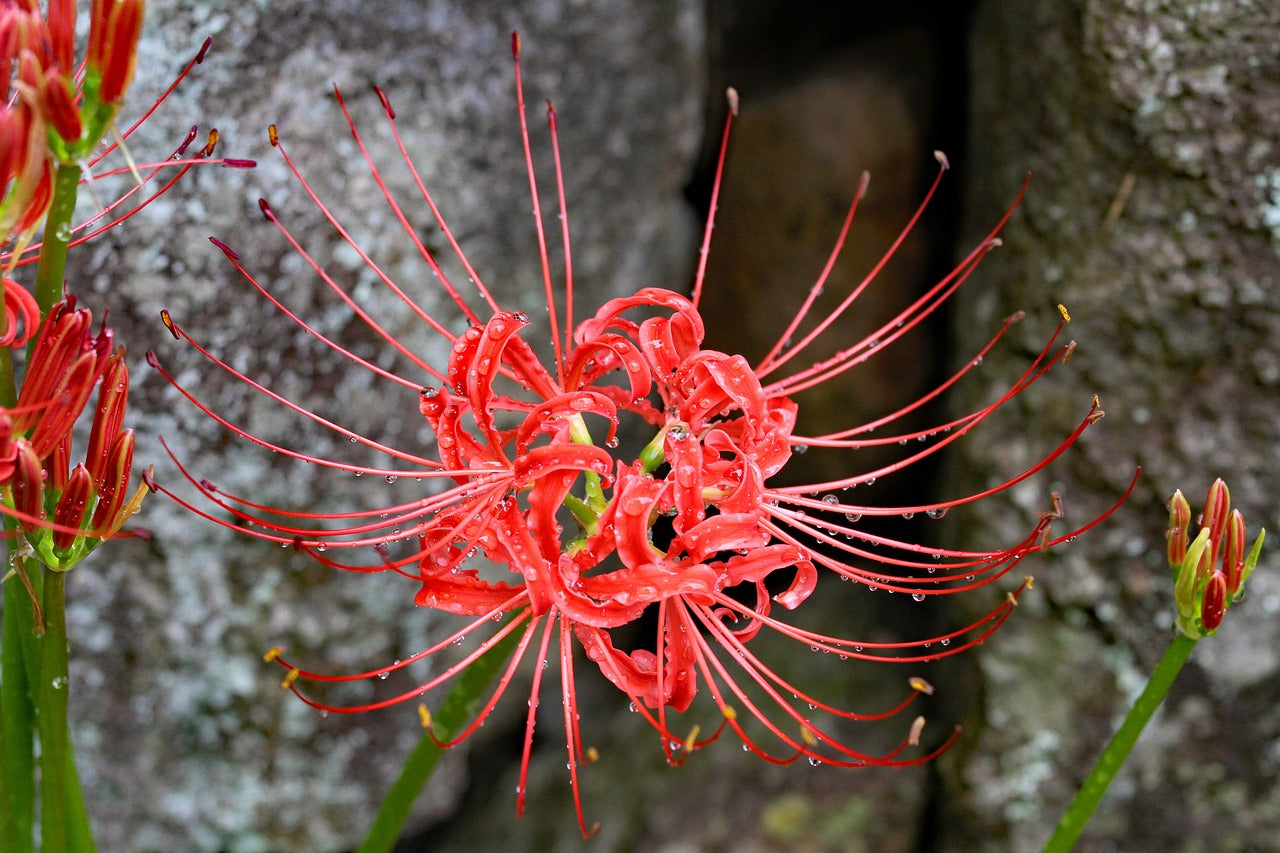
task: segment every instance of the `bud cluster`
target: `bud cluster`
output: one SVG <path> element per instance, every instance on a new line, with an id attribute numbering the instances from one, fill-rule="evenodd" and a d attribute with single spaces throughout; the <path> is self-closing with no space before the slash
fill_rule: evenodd
<path id="1" fill-rule="evenodd" d="M 122 348 L 113 349 L 113 334 L 105 326 L 93 333 L 91 311 L 78 308 L 70 297 L 54 306 L 41 326 L 32 350 L 30 365 L 15 407 L 0 412 L 0 483 L 9 486 L 10 511 L 41 560 L 53 570 L 67 570 L 104 539 L 113 536 L 137 507 L 126 498 L 134 447 L 133 431 L 122 429 L 129 379 Z M 89 402 L 96 385 L 98 394 L 85 460 L 72 464 L 72 427 Z"/>
<path id="2" fill-rule="evenodd" d="M 1190 540 L 1191 507 L 1180 489 L 1169 499 L 1168 560 L 1173 572 L 1178 630 L 1193 640 L 1212 635 L 1220 625 L 1227 609 L 1242 598 L 1244 583 L 1256 566 L 1265 534 L 1263 529 L 1246 554 L 1246 526 L 1241 512 L 1230 509 L 1229 490 L 1220 477 L 1210 487 L 1199 522 L 1200 530 L 1194 540 Z"/>
<path id="3" fill-rule="evenodd" d="M 51 0 L 46 14 L 34 0 L 3 0 L 0 4 L 0 86 L 0 186 L 0 241 L 14 234 L 27 235 L 35 230 L 51 204 L 54 161 L 76 163 L 88 156 L 108 130 L 132 79 L 143 12 L 143 0 L 94 0 L 90 12 L 89 38 L 82 74 L 78 79 L 74 47 L 76 4 L 70 0 Z"/>

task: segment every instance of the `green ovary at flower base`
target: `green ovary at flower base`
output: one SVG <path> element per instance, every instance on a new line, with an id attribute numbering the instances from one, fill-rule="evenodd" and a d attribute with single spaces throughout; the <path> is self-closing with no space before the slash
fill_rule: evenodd
<path id="1" fill-rule="evenodd" d="M 425 495 L 394 506 L 329 514 L 263 507 L 182 471 L 201 504 L 148 477 L 149 484 L 211 520 L 302 551 L 334 569 L 395 572 L 417 584 L 415 604 L 466 617 L 458 631 L 407 659 L 363 673 L 336 676 L 304 671 L 273 650 L 266 656 L 287 668 L 284 686 L 326 711 L 363 711 L 416 699 L 458 676 L 491 647 L 517 637 L 515 652 L 475 720 L 445 741 L 457 744 L 485 721 L 524 658 L 559 662 L 566 750 L 580 829 L 589 835 L 579 800 L 579 765 L 594 758 L 578 727 L 575 647 L 656 730 L 664 755 L 673 765 L 730 729 L 753 752 L 774 763 L 810 760 L 844 766 L 901 766 L 928 760 L 950 745 L 956 734 L 917 754 L 921 720 L 889 751 L 871 755 L 851 747 L 837 730 L 840 720 L 880 720 L 905 710 L 930 685 L 919 677 L 904 678 L 904 698 L 894 706 L 855 713 L 794 686 L 754 653 L 751 643 L 763 628 L 840 659 L 921 663 L 953 655 L 985 639 L 1007 618 L 1029 579 L 984 616 L 941 636 L 887 643 L 824 635 L 792 625 L 772 611 L 797 609 L 814 593 L 819 572 L 918 599 L 978 589 L 1001 579 L 1029 555 L 1097 524 L 1054 536 L 1049 526 L 1061 513 L 1047 511 L 1018 544 L 982 551 L 946 550 L 875 535 L 857 523 L 862 516 L 940 515 L 953 508 L 1006 489 L 1044 468 L 1102 416 L 1096 401 L 1074 430 L 1030 469 L 984 492 L 934 504 L 889 507 L 855 504 L 841 493 L 914 464 L 971 431 L 1070 353 L 1052 337 L 1006 392 L 976 411 L 929 429 L 875 437 L 867 434 L 905 416 L 942 390 L 871 423 L 817 436 L 797 431 L 798 395 L 842 375 L 919 324 L 967 280 L 1010 214 L 954 270 L 865 340 L 820 355 L 814 342 L 845 313 L 873 276 L 816 320 L 809 315 L 826 281 L 825 272 L 761 363 L 703 347 L 705 324 L 699 311 L 704 265 L 689 296 L 652 286 L 610 301 L 582 322 L 574 322 L 569 232 L 554 110 L 548 107 L 566 281 L 556 296 L 526 123 L 517 40 L 513 41 L 516 95 L 553 345 L 544 361 L 522 337 L 532 320 L 501 307 L 461 251 L 401 142 L 388 98 L 377 90 L 405 168 L 484 304 L 475 309 L 454 286 L 388 188 L 337 92 L 348 127 L 409 241 L 468 325 L 455 333 L 386 275 L 314 193 L 273 126 L 268 137 L 321 212 L 380 281 L 451 346 L 446 364 L 433 365 L 386 331 L 297 241 L 268 201 L 259 208 L 324 283 L 417 372 L 411 378 L 373 364 L 299 319 L 245 268 L 234 249 L 211 237 L 249 284 L 329 349 L 376 377 L 428 423 L 437 441 L 434 455 L 382 445 L 268 389 L 202 347 L 166 312 L 161 316 L 174 337 L 292 411 L 388 458 L 383 466 L 323 458 L 254 436 L 203 404 L 149 353 L 148 359 L 182 395 L 231 431 L 286 456 L 343 471 L 425 483 Z M 792 487 L 769 484 L 795 452 L 815 446 L 837 451 L 909 443 L 914 450 L 879 468 Z M 303 684 L 380 679 L 470 639 L 476 646 L 428 681 L 368 703 L 340 707 L 307 694 Z M 517 806 L 522 808 L 543 669 L 534 665 Z M 619 649 L 614 633 L 644 617 L 656 619 L 652 640 L 632 652 Z M 652 437 L 636 456 L 621 453 L 615 435 L 623 419 Z M 710 696 L 711 719 L 678 731 L 673 715 L 691 711 L 699 691 Z M 474 565 L 479 555 L 510 570 L 504 580 L 487 579 Z M 376 550 L 373 565 L 334 559 L 334 550 L 365 551 Z M 838 254 L 867 183 L 863 178 L 832 252 Z M 713 192 L 717 195 L 736 98 L 732 96 Z M 1009 317 L 981 352 L 986 353 L 1021 315 Z M 982 361 L 974 358 L 944 384 L 947 388 Z M 713 224 L 708 221 L 700 255 L 706 261 Z M 914 224 L 914 217 L 884 257 L 886 262 Z M 943 165 L 919 209 L 927 204 L 947 166 Z"/>

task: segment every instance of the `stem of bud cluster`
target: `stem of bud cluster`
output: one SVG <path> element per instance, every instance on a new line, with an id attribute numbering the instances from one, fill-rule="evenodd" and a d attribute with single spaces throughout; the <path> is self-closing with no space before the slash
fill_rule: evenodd
<path id="1" fill-rule="evenodd" d="M 1044 853 L 1070 853 L 1116 773 L 1123 765 L 1141 733 L 1165 697 L 1197 641 L 1181 633 L 1177 633 L 1120 727 L 1105 748 L 1092 771 L 1081 785 L 1044 848 Z"/>
<path id="2" fill-rule="evenodd" d="M 67 723 L 68 685 L 68 643 L 65 618 L 65 589 L 66 573 L 46 571 L 44 587 L 45 633 L 38 641 L 41 663 L 36 690 L 37 719 L 41 750 L 40 762 L 41 774 L 40 790 L 42 850 L 90 851 L 93 846 L 70 741 Z"/>
<path id="3" fill-rule="evenodd" d="M 92 851 L 94 847 L 75 766 L 67 724 L 67 639 L 65 627 L 65 574 L 45 570 L 38 560 L 29 560 L 18 554 L 15 559 L 25 562 L 34 594 L 43 597 L 43 634 L 36 632 L 35 601 L 21 583 L 4 583 L 3 637 L 0 649 L 0 708 L 4 725 L 3 766 L 6 819 L 0 825 L 0 845 L 6 850 L 25 851 L 33 849 L 36 765 L 32 732 L 37 732 L 40 744 L 39 776 L 42 849 L 51 850 Z M 62 296 L 68 246 L 80 175 L 79 165 L 61 163 L 55 174 L 52 200 L 47 216 L 34 290 L 42 320 Z M 0 404 L 13 405 L 17 397 L 10 352 L 6 349 L 0 374 Z M 16 530 L 11 519 L 5 519 L 6 529 Z"/>

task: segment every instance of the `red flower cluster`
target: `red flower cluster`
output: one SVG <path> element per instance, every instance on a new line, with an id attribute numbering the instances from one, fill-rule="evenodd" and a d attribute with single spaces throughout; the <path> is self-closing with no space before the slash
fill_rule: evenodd
<path id="1" fill-rule="evenodd" d="M 554 112 L 549 107 L 566 281 L 560 299 L 555 294 L 527 130 L 516 39 L 516 91 L 553 343 L 545 364 L 521 335 L 532 323 L 524 314 L 502 310 L 464 256 L 400 142 L 394 112 L 380 90 L 390 129 L 424 201 L 486 303 L 478 315 L 452 285 L 387 189 L 338 93 L 347 124 L 405 232 L 470 325 L 456 335 L 385 275 L 315 195 L 272 128 L 270 138 L 321 212 L 387 287 L 453 346 L 446 365 L 432 366 L 387 333 L 293 237 L 265 200 L 260 209 L 328 285 L 377 334 L 429 376 L 427 383 L 382 369 L 324 336 L 271 296 L 228 246 L 213 239 L 248 282 L 307 331 L 354 365 L 417 396 L 417 409 L 436 435 L 437 456 L 427 457 L 382 445 L 281 397 L 200 347 L 165 313 L 166 326 L 216 364 L 301 415 L 394 460 L 387 468 L 323 459 L 252 436 L 203 404 L 148 356 L 180 393 L 232 431 L 288 456 L 347 471 L 442 484 L 417 501 L 361 512 L 322 514 L 267 508 L 186 475 L 211 508 L 200 508 L 151 479 L 149 483 L 203 516 L 264 539 L 295 546 L 336 569 L 394 571 L 418 583 L 415 604 L 467 617 L 459 631 L 410 658 L 365 673 L 335 676 L 304 671 L 270 653 L 290 671 L 284 683 L 313 705 L 331 711 L 368 711 L 418 697 L 453 678 L 502 638 L 518 632 L 518 648 L 477 720 L 450 743 L 465 739 L 487 716 L 532 648 L 535 663 L 547 663 L 556 637 L 571 781 L 577 801 L 579 763 L 595 756 L 579 735 L 574 645 L 651 723 L 672 763 L 730 728 L 754 753 L 777 763 L 800 758 L 846 766 L 911 764 L 930 759 L 952 741 L 919 756 L 905 752 L 919 740 L 919 718 L 899 745 L 884 754 L 865 754 L 842 742 L 833 721 L 882 718 L 904 710 L 929 683 L 913 677 L 900 704 L 868 714 L 854 713 L 802 691 L 755 654 L 751 641 L 765 628 L 842 659 L 921 662 L 953 655 L 985 638 L 1008 616 L 1024 583 L 983 618 L 939 637 L 890 643 L 826 636 L 787 623 L 773 609 L 793 610 L 814 594 L 820 567 L 861 585 L 922 598 L 981 588 L 1007 574 L 1030 552 L 1065 540 L 1048 529 L 1060 512 L 1047 512 L 1020 543 L 992 551 L 943 550 L 873 534 L 858 522 L 865 515 L 939 514 L 1009 487 L 1046 466 L 1102 415 L 1096 401 L 1074 431 L 1040 462 L 995 488 L 930 506 L 872 507 L 853 502 L 841 492 L 915 463 L 957 440 L 1067 356 L 1071 346 L 1055 346 L 1058 332 L 1002 396 L 972 413 L 924 431 L 868 437 L 942 393 L 981 360 L 977 358 L 923 399 L 872 423 L 825 435 L 797 434 L 797 394 L 840 376 L 919 324 L 966 281 L 1009 216 L 948 275 L 867 339 L 806 366 L 792 367 L 852 304 L 910 231 L 915 217 L 866 280 L 804 334 L 799 333 L 827 278 L 825 270 L 772 352 L 754 368 L 744 357 L 707 349 L 698 307 L 712 225 L 708 223 L 692 297 L 653 287 L 608 302 L 590 318 L 575 325 L 570 244 Z M 379 679 L 471 637 L 476 646 L 425 684 L 354 708 L 331 705 L 303 694 L 298 683 Z M 909 442 L 916 449 L 890 465 L 800 486 L 769 485 L 793 454 L 811 446 L 846 449 Z M 701 689 L 719 711 L 710 738 L 675 733 L 671 714 L 687 711 Z M 614 633 L 645 615 L 657 618 L 651 646 L 624 652 Z M 618 453 L 618 424 L 627 416 L 652 437 L 635 457 Z M 521 808 L 543 669 L 534 666 L 520 785 Z M 334 560 L 325 549 L 372 547 L 381 555 L 373 567 Z M 489 580 L 479 569 L 481 556 L 510 570 L 504 580 Z M 864 177 L 831 257 L 838 253 L 866 184 Z M 712 202 L 713 213 L 725 159 L 722 145 Z M 1010 317 L 987 345 L 985 353 L 1018 317 Z M 410 543 L 407 554 L 393 554 L 392 543 Z M 724 144 L 736 105 L 732 91 Z"/>
<path id="2" fill-rule="evenodd" d="M 122 429 L 129 379 L 122 348 L 113 350 L 113 333 L 104 326 L 94 335 L 92 314 L 69 299 L 54 306 L 43 323 L 32 350 L 31 362 L 15 407 L 0 410 L 0 486 L 11 489 L 12 506 L 5 506 L 3 511 L 14 518 L 43 563 L 54 570 L 67 570 L 103 541 L 115 535 L 140 502 L 144 492 L 141 488 L 132 500 L 126 500 L 134 447 L 133 431 Z M 84 461 L 72 466 L 72 428 L 97 386 L 98 398 Z"/>
<path id="3" fill-rule="evenodd" d="M 52 0 L 45 16 L 35 0 L 4 0 L 0 5 L 0 65 L 5 71 L 3 92 L 8 102 L 0 116 L 0 185 L 7 189 L 0 212 L 0 233 L 29 232 L 39 223 L 52 199 L 52 155 L 64 160 L 78 160 L 94 148 L 112 119 L 132 78 L 142 18 L 142 0 L 95 0 L 92 6 L 87 56 L 78 70 L 74 56 L 76 0 Z M 15 79 L 10 81 L 9 69 L 14 68 Z"/>
<path id="4" fill-rule="evenodd" d="M 166 91 L 142 116 L 122 131 L 115 130 L 115 119 L 133 76 L 144 0 L 94 0 L 91 6 L 88 42 L 84 59 L 75 60 L 76 0 L 52 0 L 43 14 L 36 0 L 0 0 L 0 69 L 5 102 L 0 104 L 0 248 L 15 239 L 15 245 L 0 254 L 4 270 L 38 261 L 41 244 L 27 245 L 52 204 L 55 167 L 60 163 L 74 165 L 83 171 L 82 181 L 97 181 L 128 174 L 136 184 L 75 229 L 70 245 L 81 243 L 132 215 L 167 190 L 192 166 L 206 162 L 238 168 L 253 165 L 250 161 L 211 158 L 218 132 L 212 131 L 205 146 L 195 157 L 185 155 L 197 135 L 195 127 L 178 149 L 160 161 L 136 163 L 126 155 L 122 166 L 99 169 L 105 158 L 120 150 L 125 140 L 153 113 L 193 67 L 202 61 L 211 43 L 207 40 Z M 162 186 L 147 195 L 142 193 L 162 172 L 167 176 Z M 11 307 L 12 282 L 6 282 L 6 310 Z M 101 146 L 103 137 L 114 134 L 114 142 Z"/>

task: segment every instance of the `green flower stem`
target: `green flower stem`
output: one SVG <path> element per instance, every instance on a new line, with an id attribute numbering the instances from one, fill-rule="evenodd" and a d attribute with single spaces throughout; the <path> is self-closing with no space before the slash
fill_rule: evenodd
<path id="1" fill-rule="evenodd" d="M 52 306 L 61 299 L 65 274 L 67 250 L 71 235 L 71 220 L 75 209 L 77 190 L 81 172 L 79 165 L 72 163 L 60 163 L 55 174 L 51 205 L 47 215 L 37 271 L 34 294 L 42 316 L 46 315 Z"/>
<path id="2" fill-rule="evenodd" d="M 437 742 L 450 740 L 474 714 L 522 636 L 522 630 L 514 629 L 458 674 L 457 681 L 432 718 L 432 731 L 424 734 L 409 756 L 401 773 L 382 802 L 366 837 L 358 849 L 358 853 L 386 853 L 394 848 L 413 804 L 425 785 L 443 753 Z"/>
<path id="3" fill-rule="evenodd" d="M 4 584 L 2 643 L 0 647 L 0 712 L 3 722 L 4 794 L 6 799 L 0 809 L 4 813 L 0 825 L 0 849 L 29 853 L 33 848 L 35 789 L 35 766 L 33 733 L 35 729 L 35 713 L 32 690 L 39 671 L 32 665 L 38 662 L 38 648 L 33 606 L 27 589 L 17 577 L 10 577 Z M 28 564 L 28 573 L 33 584 L 39 590 L 42 569 L 37 564 Z"/>
<path id="4" fill-rule="evenodd" d="M 1124 763 L 1143 730 L 1163 700 L 1197 642 L 1184 634 L 1178 633 L 1153 671 L 1143 691 L 1129 711 L 1122 725 L 1109 742 L 1092 771 L 1080 787 L 1044 848 L 1045 853 L 1070 853 L 1117 772 Z"/>
<path id="5" fill-rule="evenodd" d="M 34 726 L 34 712 L 27 686 L 23 649 L 23 642 L 34 642 L 34 620 L 31 604 L 19 579 L 13 576 L 3 583 L 3 619 L 0 625 L 0 849 L 24 852 L 32 850 L 32 831 L 34 820 L 34 754 L 31 734 Z M 17 397 L 11 349 L 3 347 L 0 356 L 0 406 L 13 407 Z M 7 516 L 4 524 L 11 543 L 16 527 Z"/>
<path id="6" fill-rule="evenodd" d="M 51 654 L 62 659 L 63 686 L 60 715 L 51 705 L 44 714 L 37 710 L 56 697 L 43 695 L 51 690 L 51 675 L 41 678 L 41 671 L 53 641 L 38 638 L 31 592 L 18 578 L 10 577 L 4 584 L 3 624 L 0 630 L 0 720 L 3 726 L 3 777 L 0 837 L 4 850 L 29 851 L 34 849 L 35 767 L 33 735 L 40 729 L 42 756 L 58 753 L 57 759 L 42 759 L 42 798 L 52 786 L 60 789 L 52 802 L 46 798 L 42 804 L 43 847 L 50 851 L 92 849 L 66 728 L 66 644 L 62 577 L 14 553 L 11 535 L 10 555 L 14 566 L 25 569 L 36 597 L 56 596 L 57 606 L 45 612 L 46 621 L 59 623 L 58 651 Z M 62 163 L 56 171 L 33 293 L 43 318 L 62 295 L 68 248 L 80 174 L 79 165 Z M 7 351 L 0 361 L 0 405 L 12 406 L 18 397 L 11 355 Z M 47 575 L 58 578 L 53 590 L 42 592 Z M 64 823 L 50 828 L 51 815 L 60 815 Z M 6 519 L 6 528 L 13 534 L 13 523 Z M 52 743 L 44 743 L 46 727 Z"/>
<path id="7" fill-rule="evenodd" d="M 39 642 L 41 649 L 41 666 L 36 693 L 37 719 L 41 749 L 41 825 L 42 849 L 50 851 L 90 851 L 94 850 L 74 761 L 67 722 L 68 690 L 68 646 L 65 617 L 65 594 L 66 572 L 48 571 L 44 583 L 44 605 L 45 633 Z"/>

